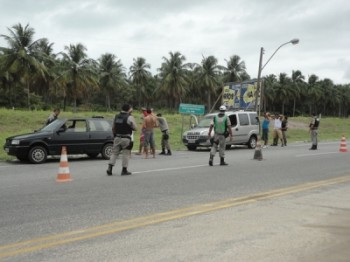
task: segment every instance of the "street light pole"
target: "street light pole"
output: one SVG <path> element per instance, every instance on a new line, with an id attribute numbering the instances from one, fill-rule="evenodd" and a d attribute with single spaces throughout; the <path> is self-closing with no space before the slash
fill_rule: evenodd
<path id="1" fill-rule="evenodd" d="M 255 109 L 258 113 L 258 117 L 260 117 L 261 102 L 261 98 L 263 95 L 261 84 L 261 75 L 262 71 L 269 62 L 277 52 L 280 48 L 290 43 L 291 43 L 294 45 L 299 43 L 299 39 L 296 38 L 280 45 L 270 57 L 263 66 L 262 63 L 262 62 L 264 50 L 261 46 L 259 65 L 258 71 L 257 88 L 256 92 Z"/>

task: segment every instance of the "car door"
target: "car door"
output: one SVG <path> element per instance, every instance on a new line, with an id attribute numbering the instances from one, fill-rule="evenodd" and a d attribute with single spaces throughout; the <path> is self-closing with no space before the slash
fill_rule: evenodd
<path id="1" fill-rule="evenodd" d="M 103 119 L 89 119 L 88 122 L 89 142 L 89 146 L 87 147 L 88 153 L 97 153 L 101 152 L 103 145 L 107 142 L 113 142 L 113 138 L 112 125 L 110 121 Z"/>
<path id="2" fill-rule="evenodd" d="M 57 132 L 55 134 L 53 138 L 52 144 L 54 144 L 56 149 L 66 145 L 67 148 L 67 154 L 73 154 L 84 153 L 89 146 L 89 134 L 87 131 L 87 124 L 85 119 L 71 119 L 66 121 L 64 128 Z"/>

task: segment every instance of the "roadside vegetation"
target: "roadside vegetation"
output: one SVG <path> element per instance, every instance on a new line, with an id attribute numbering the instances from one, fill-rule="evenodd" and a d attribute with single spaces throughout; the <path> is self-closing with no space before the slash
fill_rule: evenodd
<path id="1" fill-rule="evenodd" d="M 60 117 L 80 116 L 85 117 L 100 115 L 111 119 L 125 102 L 134 106 L 136 120 L 141 124 L 139 108 L 144 107 L 156 108 L 155 113 L 162 113 L 168 120 L 171 130 L 171 143 L 173 150 L 185 149 L 181 141 L 181 131 L 189 128 L 189 116 L 181 116 L 177 112 L 180 103 L 201 105 L 205 105 L 205 113 L 219 108 L 223 89 L 225 83 L 240 83 L 246 80 L 252 80 L 246 69 L 246 65 L 239 55 L 233 54 L 225 60 L 225 64 L 219 64 L 219 59 L 212 55 L 205 57 L 198 64 L 186 59 L 185 55 L 177 51 L 171 51 L 163 57 L 160 65 L 151 65 L 142 57 L 135 57 L 130 67 L 126 68 L 116 54 L 104 53 L 97 59 L 93 59 L 88 56 L 87 47 L 80 43 L 72 44 L 68 43 L 60 52 L 54 53 L 53 44 L 46 38 L 37 39 L 35 29 L 19 23 L 7 28 L 7 32 L 0 32 L 0 36 L 5 42 L 5 46 L 0 46 L 0 107 L 5 109 L 0 109 L 0 142 L 4 143 L 6 137 L 30 132 L 41 128 L 54 106 L 62 110 Z M 322 114 L 319 140 L 337 140 L 349 130 L 350 100 L 350 84 L 335 85 L 331 79 L 321 79 L 313 73 L 306 78 L 300 70 L 295 69 L 289 74 L 283 72 L 277 75 L 262 76 L 262 86 L 264 91 L 261 98 L 261 106 L 262 112 L 278 113 L 289 116 L 290 127 L 287 133 L 289 142 L 309 140 L 308 123 L 311 112 Z M 139 146 L 139 131 L 135 135 L 135 151 Z M 8 159 L 4 151 L 0 149 L 0 159 Z M 157 128 L 156 135 L 158 145 L 160 140 L 160 133 Z M 157 69 L 158 74 L 152 75 L 151 69 Z"/>
<path id="2" fill-rule="evenodd" d="M 44 124 L 51 111 L 37 110 L 39 111 L 18 110 L 0 109 L 0 141 L 1 145 L 0 156 L 0 160 L 10 160 L 15 158 L 7 155 L 3 148 L 6 138 L 10 136 L 33 132 L 33 131 L 41 128 Z M 320 122 L 319 141 L 340 141 L 343 134 L 348 137 L 350 128 L 350 120 L 347 118 L 322 117 Z M 154 113 L 161 112 L 167 120 L 170 127 L 170 143 L 173 150 L 188 150 L 183 145 L 181 139 L 181 132 L 189 129 L 189 116 L 175 113 L 170 113 L 165 110 L 159 110 Z M 288 143 L 299 142 L 310 142 L 308 126 L 310 119 L 309 117 L 289 117 L 289 128 L 287 132 Z M 116 112 L 103 113 L 90 111 L 73 113 L 73 112 L 62 111 L 59 117 L 63 118 L 75 116 L 80 117 L 102 116 L 108 119 L 113 119 Z M 139 141 L 140 129 L 134 134 L 134 146 L 133 151 L 137 151 L 139 147 Z M 157 150 L 160 150 L 160 142 L 161 134 L 158 128 L 155 128 L 155 135 Z M 142 122 L 140 112 L 134 110 L 133 114 L 140 128 Z M 271 133 L 270 134 L 270 142 L 272 142 Z M 271 130 L 272 132 L 272 125 L 270 125 Z"/>
<path id="3" fill-rule="evenodd" d="M 107 53 L 103 54 L 97 59 L 93 59 L 88 56 L 87 47 L 82 43 L 72 44 L 68 43 L 61 52 L 55 53 L 53 48 L 54 44 L 46 38 L 37 39 L 35 29 L 28 25 L 15 24 L 5 32 L 0 32 L 0 37 L 4 40 L 5 46 L 0 46 L 0 107 L 11 109 L 26 108 L 30 110 L 48 110 L 56 106 L 68 112 L 71 107 L 74 112 L 85 111 L 97 111 L 112 112 L 119 109 L 123 103 L 130 103 L 136 108 L 146 107 L 165 108 L 176 111 L 180 103 L 204 105 L 206 113 L 220 106 L 219 102 L 225 83 L 240 83 L 247 80 L 254 80 L 247 72 L 247 66 L 244 60 L 237 54 L 233 54 L 226 58 L 221 65 L 218 58 L 212 55 L 205 57 L 198 63 L 187 60 L 185 55 L 177 51 L 171 51 L 163 56 L 161 65 L 150 65 L 144 57 L 135 57 L 131 66 L 126 69 L 117 54 Z M 261 105 L 262 112 L 278 113 L 292 117 L 309 115 L 313 112 L 320 113 L 324 116 L 341 117 L 348 117 L 350 113 L 350 84 L 335 85 L 331 79 L 321 79 L 313 73 L 306 77 L 300 70 L 291 68 L 291 72 L 287 73 L 283 72 L 273 75 L 262 76 L 263 90 Z M 151 69 L 158 73 L 152 76 Z"/>

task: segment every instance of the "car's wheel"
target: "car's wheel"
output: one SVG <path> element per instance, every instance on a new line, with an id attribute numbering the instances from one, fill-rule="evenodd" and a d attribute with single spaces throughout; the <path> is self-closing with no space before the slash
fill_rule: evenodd
<path id="1" fill-rule="evenodd" d="M 195 151 L 197 147 L 192 145 L 189 145 L 187 146 L 188 150 L 193 151 Z"/>
<path id="2" fill-rule="evenodd" d="M 231 148 L 231 144 L 227 144 L 225 148 L 226 148 L 226 150 L 230 149 Z"/>
<path id="3" fill-rule="evenodd" d="M 87 155 L 91 158 L 96 158 L 97 157 L 99 153 L 88 153 Z"/>
<path id="4" fill-rule="evenodd" d="M 28 158 L 30 162 L 36 164 L 40 164 L 45 162 L 47 158 L 47 150 L 42 146 L 35 146 L 31 148 L 28 155 Z"/>
<path id="5" fill-rule="evenodd" d="M 255 136 L 251 136 L 248 142 L 248 147 L 252 149 L 254 149 L 256 146 L 257 142 L 257 138 Z"/>
<path id="6" fill-rule="evenodd" d="M 103 148 L 101 153 L 103 158 L 108 160 L 111 156 L 113 147 L 113 144 L 111 143 L 107 143 L 109 144 L 105 144 Z"/>

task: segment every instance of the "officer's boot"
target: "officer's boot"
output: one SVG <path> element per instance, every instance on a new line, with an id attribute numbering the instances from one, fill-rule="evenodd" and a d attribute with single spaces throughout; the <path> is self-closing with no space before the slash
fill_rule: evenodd
<path id="1" fill-rule="evenodd" d="M 220 165 L 228 165 L 224 160 L 224 159 L 222 156 L 220 159 Z"/>
<path id="2" fill-rule="evenodd" d="M 209 164 L 211 166 L 213 166 L 213 160 L 214 156 L 212 155 L 210 155 Z"/>
<path id="3" fill-rule="evenodd" d="M 125 175 L 131 175 L 132 173 L 128 171 L 126 167 L 123 167 L 122 170 L 121 174 L 122 176 Z"/>
<path id="4" fill-rule="evenodd" d="M 108 169 L 106 171 L 107 175 L 111 176 L 112 174 L 113 165 L 109 164 L 108 167 Z"/>
<path id="5" fill-rule="evenodd" d="M 167 155 L 172 155 L 170 148 L 169 150 L 168 148 Z"/>
<path id="6" fill-rule="evenodd" d="M 159 155 L 165 155 L 166 153 L 165 152 L 165 148 L 162 148 L 161 154 L 160 152 Z"/>
<path id="7" fill-rule="evenodd" d="M 316 145 L 312 145 L 312 147 L 308 150 L 316 150 L 317 148 L 317 146 Z"/>

